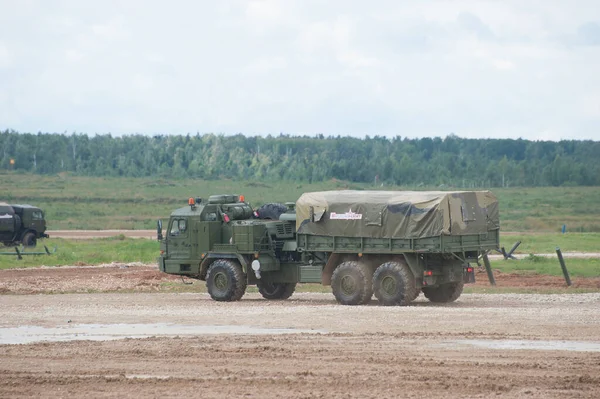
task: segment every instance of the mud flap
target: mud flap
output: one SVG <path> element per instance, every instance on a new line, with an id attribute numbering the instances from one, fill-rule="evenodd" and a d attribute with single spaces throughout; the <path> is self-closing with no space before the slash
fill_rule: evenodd
<path id="1" fill-rule="evenodd" d="M 469 265 L 468 266 L 464 268 L 463 275 L 463 279 L 464 283 L 475 283 L 475 277 L 474 268 Z"/>

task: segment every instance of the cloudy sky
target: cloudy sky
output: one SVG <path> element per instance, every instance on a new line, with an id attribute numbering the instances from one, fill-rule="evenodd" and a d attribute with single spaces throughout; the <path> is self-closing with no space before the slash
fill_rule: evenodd
<path id="1" fill-rule="evenodd" d="M 288 134 L 370 136 L 376 135 L 414 137 L 454 135 L 477 138 L 520 138 L 536 140 L 583 139 L 600 140 L 600 3 L 596 0 L 459 1 L 343 0 L 234 0 L 230 1 L 64 0 L 0 0 L 0 128 L 28 132 L 65 132 L 129 134 L 243 133 L 247 135 Z"/>

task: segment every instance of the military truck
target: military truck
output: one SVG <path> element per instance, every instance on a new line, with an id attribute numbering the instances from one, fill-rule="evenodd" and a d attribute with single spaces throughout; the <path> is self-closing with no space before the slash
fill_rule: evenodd
<path id="1" fill-rule="evenodd" d="M 9 246 L 21 244 L 25 246 L 35 247 L 37 243 L 37 238 L 45 238 L 49 236 L 46 233 L 46 222 L 44 217 L 44 213 L 40 208 L 25 204 L 22 205 L 10 204 L 0 202 L 0 240 L 5 246 Z"/>
<path id="2" fill-rule="evenodd" d="M 160 255 L 158 262 L 160 271 L 206 281 L 209 296 L 218 301 L 234 301 L 242 298 L 248 285 L 255 285 L 265 299 L 286 299 L 292 295 L 297 283 L 319 283 L 330 286 L 337 301 L 345 305 L 358 305 L 370 302 L 373 294 L 382 305 L 406 305 L 416 299 L 421 292 L 432 302 L 453 302 L 460 296 L 465 283 L 474 282 L 474 272 L 470 264 L 489 251 L 499 247 L 499 212 L 497 198 L 489 191 L 424 192 L 360 191 L 345 190 L 305 193 L 295 203 L 266 205 L 254 211 L 241 195 L 212 195 L 207 200 L 190 198 L 187 206 L 176 210 L 171 214 L 164 238 L 159 224 Z"/>

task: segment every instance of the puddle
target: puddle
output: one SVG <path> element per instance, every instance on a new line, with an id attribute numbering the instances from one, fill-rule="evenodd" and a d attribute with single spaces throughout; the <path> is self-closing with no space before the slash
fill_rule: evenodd
<path id="1" fill-rule="evenodd" d="M 600 352 L 600 342 L 590 341 L 573 341 L 551 340 L 457 340 L 453 341 L 445 341 L 441 346 L 454 348 L 458 345 L 467 345 L 491 349 L 510 350 L 556 350 L 565 351 L 588 352 Z"/>
<path id="2" fill-rule="evenodd" d="M 155 336 L 186 336 L 232 334 L 271 335 L 309 333 L 317 334 L 327 332 L 318 330 L 312 330 L 277 328 L 262 328 L 247 326 L 225 325 L 220 326 L 200 325 L 183 325 L 163 323 L 155 323 L 153 324 L 70 324 L 66 326 L 48 328 L 37 326 L 23 326 L 7 328 L 0 328 L 0 344 L 26 344 L 43 341 L 52 342 L 82 340 L 103 341 L 130 338 L 145 338 Z"/>

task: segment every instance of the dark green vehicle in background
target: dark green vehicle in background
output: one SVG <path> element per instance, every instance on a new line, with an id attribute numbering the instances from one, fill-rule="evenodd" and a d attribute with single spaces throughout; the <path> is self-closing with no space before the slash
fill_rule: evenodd
<path id="1" fill-rule="evenodd" d="M 43 211 L 39 208 L 34 206 L 24 204 L 24 205 L 9 204 L 0 202 L 0 240 L 5 246 L 9 246 L 23 244 L 24 246 L 35 247 L 39 238 L 47 238 L 46 229 L 46 222 Z"/>
<path id="2" fill-rule="evenodd" d="M 265 299 L 286 299 L 292 295 L 297 283 L 319 283 L 332 286 L 333 293 L 339 303 L 349 305 L 367 304 L 374 295 L 382 305 L 405 305 L 416 299 L 421 291 L 432 302 L 452 302 L 460 296 L 465 283 L 474 282 L 474 270 L 469 264 L 488 252 L 499 247 L 499 212 L 497 198 L 490 191 L 423 192 L 372 191 L 346 191 L 304 193 L 295 204 L 267 204 L 254 211 L 241 195 L 212 195 L 207 200 L 190 198 L 188 206 L 174 211 L 171 215 L 164 235 L 159 220 L 159 236 L 161 252 L 158 262 L 161 271 L 206 281 L 208 292 L 215 301 L 236 301 L 244 295 L 247 285 L 255 285 Z"/>

